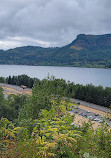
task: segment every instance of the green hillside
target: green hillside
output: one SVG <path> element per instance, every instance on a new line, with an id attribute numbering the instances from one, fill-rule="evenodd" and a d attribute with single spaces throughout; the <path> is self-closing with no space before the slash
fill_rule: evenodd
<path id="1" fill-rule="evenodd" d="M 76 39 L 70 43 L 70 44 L 63 47 L 57 48 L 59 47 L 53 48 L 45 48 L 34 46 L 28 46 L 20 47 L 13 49 L 8 50 L 6 51 L 0 50 L 0 64 L 10 64 L 29 65 L 45 65 L 68 66 L 87 67 L 101 67 L 110 68 L 111 66 L 111 34 L 99 35 L 91 35 L 79 34 Z"/>

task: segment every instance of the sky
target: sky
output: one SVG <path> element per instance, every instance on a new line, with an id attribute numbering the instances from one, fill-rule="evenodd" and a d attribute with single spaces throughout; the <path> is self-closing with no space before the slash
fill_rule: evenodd
<path id="1" fill-rule="evenodd" d="M 74 40 L 78 34 L 106 34 L 111 33 L 111 0 L 0 0 L 0 49 L 6 50 L 12 48 L 29 45 L 47 47 L 60 47 L 68 44 Z"/>

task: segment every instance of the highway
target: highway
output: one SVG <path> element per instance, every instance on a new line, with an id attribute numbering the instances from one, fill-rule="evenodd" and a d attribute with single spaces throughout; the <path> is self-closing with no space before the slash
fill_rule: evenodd
<path id="1" fill-rule="evenodd" d="M 22 94 L 26 95 L 27 94 L 31 94 L 32 90 L 28 88 L 24 89 L 19 86 L 13 85 L 8 84 L 0 83 L 1 88 L 2 87 L 5 99 L 6 98 L 7 98 L 9 94 L 13 94 L 17 95 L 18 94 Z"/>

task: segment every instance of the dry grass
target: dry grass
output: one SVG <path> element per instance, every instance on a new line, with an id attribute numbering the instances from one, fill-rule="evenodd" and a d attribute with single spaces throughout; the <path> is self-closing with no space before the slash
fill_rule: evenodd
<path id="1" fill-rule="evenodd" d="M 4 93 L 8 95 L 12 94 L 17 95 L 17 93 L 5 91 Z"/>
<path id="2" fill-rule="evenodd" d="M 19 91 L 9 87 L 3 86 L 2 85 L 3 90 L 7 91 L 6 90 L 12 91 L 9 93 L 14 93 L 23 94 L 23 93 Z"/>
<path id="3" fill-rule="evenodd" d="M 31 95 L 32 95 L 32 91 L 28 90 L 24 89 L 26 90 L 23 90 L 26 94 Z"/>
<path id="4" fill-rule="evenodd" d="M 81 50 L 84 48 L 78 46 L 72 45 L 70 48 L 72 49 Z"/>
<path id="5" fill-rule="evenodd" d="M 89 119 L 77 114 L 75 114 L 71 112 L 70 113 L 71 115 L 75 115 L 74 122 L 76 124 L 82 126 L 84 122 L 85 123 L 88 123 L 89 121 Z M 92 125 L 92 126 L 94 130 L 98 128 L 101 124 L 97 122 L 93 121 L 91 121 Z"/>

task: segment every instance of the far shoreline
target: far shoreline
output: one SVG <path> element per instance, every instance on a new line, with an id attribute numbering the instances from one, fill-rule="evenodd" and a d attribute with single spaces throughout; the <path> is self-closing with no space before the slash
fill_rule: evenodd
<path id="1" fill-rule="evenodd" d="M 111 70 L 111 68 L 103 67 L 84 67 L 76 66 L 66 65 L 68 66 L 62 65 L 32 65 L 28 64 L 30 65 L 24 64 L 25 65 L 21 64 L 0 64 L 0 66 L 10 66 L 8 65 L 13 66 L 30 66 L 34 67 L 32 66 L 43 67 L 65 67 L 78 68 L 82 68 L 86 69 L 84 68 L 88 69 L 86 68 L 91 69 L 104 69 Z"/>

